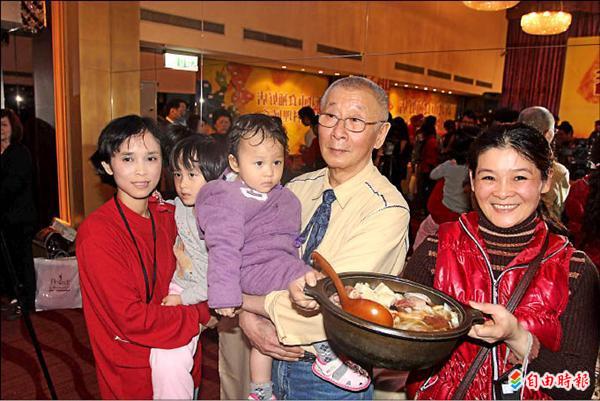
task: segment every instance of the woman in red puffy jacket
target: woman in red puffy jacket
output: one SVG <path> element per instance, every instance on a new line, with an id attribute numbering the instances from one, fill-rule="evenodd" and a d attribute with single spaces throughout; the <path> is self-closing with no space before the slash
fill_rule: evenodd
<path id="1" fill-rule="evenodd" d="M 550 399 L 589 398 L 593 392 L 594 370 L 599 341 L 600 295 L 598 272 L 585 253 L 575 249 L 564 235 L 564 228 L 546 217 L 540 205 L 541 194 L 550 188 L 552 157 L 548 143 L 540 133 L 522 124 L 512 124 L 492 127 L 475 140 L 468 159 L 471 187 L 477 204 L 474 212 L 462 214 L 458 221 L 441 224 L 437 235 L 428 237 L 415 252 L 405 268 L 402 277 L 434 287 L 490 316 L 484 324 L 473 326 L 467 336 L 444 363 L 426 371 L 412 372 L 409 378 L 408 395 L 420 399 L 448 399 L 454 396 L 462 382 L 467 383 L 466 392 L 460 397 L 467 399 L 499 399 L 507 396 L 510 391 L 524 399 Z M 541 255 L 541 263 L 521 301 L 512 313 L 507 310 L 506 305 L 531 262 Z M 466 381 L 465 376 L 482 346 L 491 349 L 471 381 Z M 517 390 L 510 390 L 511 386 L 501 386 L 503 376 L 511 374 L 518 369 L 525 379 Z M 557 378 L 550 384 L 548 378 Z M 568 378 L 571 385 L 565 385 Z"/>

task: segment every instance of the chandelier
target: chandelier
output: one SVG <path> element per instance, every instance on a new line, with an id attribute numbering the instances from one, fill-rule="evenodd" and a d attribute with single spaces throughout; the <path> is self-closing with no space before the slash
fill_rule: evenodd
<path id="1" fill-rule="evenodd" d="M 521 17 L 520 23 L 523 30 L 525 32 L 532 35 L 551 35 L 563 33 L 568 29 L 572 21 L 572 17 L 570 13 L 561 11 L 545 11 L 541 12 L 532 12 Z"/>
<path id="2" fill-rule="evenodd" d="M 519 3 L 519 1 L 463 1 L 464 5 L 470 8 L 481 11 L 497 11 L 507 9 L 512 7 Z"/>

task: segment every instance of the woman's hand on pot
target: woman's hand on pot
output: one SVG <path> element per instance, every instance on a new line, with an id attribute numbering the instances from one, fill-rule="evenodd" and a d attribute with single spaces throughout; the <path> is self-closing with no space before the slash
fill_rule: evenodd
<path id="1" fill-rule="evenodd" d="M 502 305 L 486 303 L 481 303 L 470 301 L 469 306 L 491 316 L 492 317 L 483 324 L 472 326 L 468 334 L 470 337 L 484 341 L 491 344 L 501 341 L 504 341 L 511 350 L 521 359 L 527 354 L 529 345 L 529 338 L 530 334 L 518 321 L 515 316 L 511 313 Z"/>
<path id="2" fill-rule="evenodd" d="M 301 347 L 291 347 L 282 345 L 279 341 L 277 336 L 275 327 L 270 320 L 249 312 L 243 311 L 239 316 L 239 324 L 252 346 L 262 353 L 278 360 L 291 361 L 296 361 L 305 354 Z"/>
<path id="3" fill-rule="evenodd" d="M 310 311 L 319 310 L 319 305 L 315 299 L 306 295 L 304 291 L 306 285 L 315 286 L 318 279 L 324 277 L 322 273 L 312 270 L 289 284 L 288 289 L 291 301 L 302 309 Z"/>

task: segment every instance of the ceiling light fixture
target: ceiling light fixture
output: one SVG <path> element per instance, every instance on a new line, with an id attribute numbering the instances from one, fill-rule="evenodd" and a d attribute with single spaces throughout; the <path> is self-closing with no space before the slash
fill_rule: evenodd
<path id="1" fill-rule="evenodd" d="M 281 68 L 283 69 L 287 69 L 287 66 L 286 65 L 282 65 Z"/>
<path id="2" fill-rule="evenodd" d="M 473 9 L 480 11 L 498 11 L 507 9 L 517 5 L 520 1 L 463 1 L 462 3 L 466 6 Z"/>
<path id="3" fill-rule="evenodd" d="M 570 13 L 562 11 L 545 11 L 541 12 L 533 12 L 526 14 L 521 17 L 520 23 L 523 31 L 532 35 L 551 35 L 563 33 L 568 29 L 572 21 L 572 16 Z"/>
<path id="4" fill-rule="evenodd" d="M 322 74 L 325 72 L 323 70 L 319 70 L 318 73 L 318 74 Z"/>

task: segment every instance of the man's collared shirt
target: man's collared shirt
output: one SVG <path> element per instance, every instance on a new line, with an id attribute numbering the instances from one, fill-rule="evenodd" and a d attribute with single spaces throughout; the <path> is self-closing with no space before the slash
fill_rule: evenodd
<path id="1" fill-rule="evenodd" d="M 371 162 L 365 168 L 349 180 L 334 188 L 329 183 L 329 172 L 327 168 L 305 174 L 292 180 L 287 186 L 299 199 L 302 206 L 302 230 L 306 226 L 317 208 L 321 204 L 323 191 L 333 189 L 336 197 L 333 203 L 330 221 L 324 237 L 316 250 L 339 272 L 371 272 L 398 275 L 403 268 L 408 247 L 409 208 L 405 200 L 395 187 L 380 173 Z M 265 308 L 276 326 L 280 340 L 286 344 L 308 344 L 325 339 L 322 323 L 321 314 L 308 318 L 298 314 L 292 307 L 287 291 L 270 293 L 265 299 Z M 300 255 L 304 251 L 305 243 L 300 250 Z"/>

